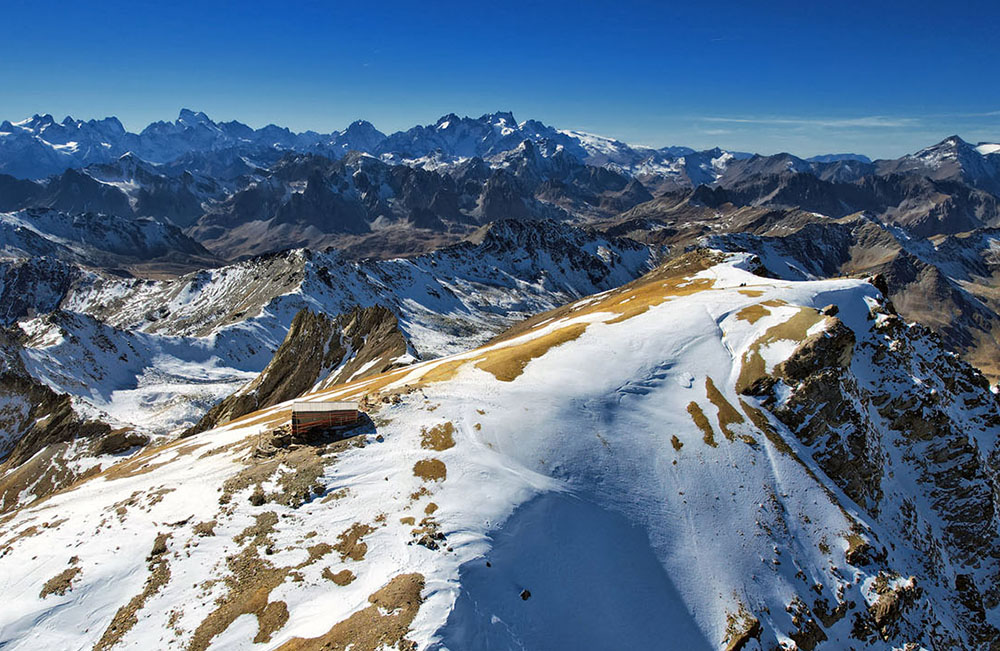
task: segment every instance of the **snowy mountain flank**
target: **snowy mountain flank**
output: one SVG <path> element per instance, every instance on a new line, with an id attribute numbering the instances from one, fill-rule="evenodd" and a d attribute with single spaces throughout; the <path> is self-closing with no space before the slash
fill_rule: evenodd
<path id="1" fill-rule="evenodd" d="M 722 649 L 729 651 L 1000 648 L 1000 145 L 952 137 L 896 160 L 872 160 L 860 154 L 794 155 L 635 145 L 498 111 L 475 118 L 452 115 L 388 135 L 362 119 L 332 133 L 253 127 L 184 109 L 176 119 L 129 133 L 117 119 L 56 121 L 50 114 L 0 124 L 0 589 L 0 649 L 450 649 Z M 291 430 L 291 407 L 296 401 L 357 403 L 361 420 L 348 432 Z"/>
<path id="2" fill-rule="evenodd" d="M 384 309 L 400 322 L 377 336 L 397 331 L 399 353 L 383 361 L 399 364 L 458 351 L 481 344 L 519 320 L 594 292 L 615 288 L 644 274 L 658 259 L 658 248 L 619 238 L 608 238 L 551 222 L 499 222 L 484 228 L 473 241 L 409 259 L 350 262 L 333 252 L 290 251 L 166 280 L 145 280 L 89 271 L 78 271 L 56 299 L 41 294 L 40 316 L 19 316 L 18 327 L 23 348 L 20 356 L 31 375 L 60 393 L 72 395 L 82 412 L 120 427 L 138 428 L 146 434 L 164 434 L 195 425 L 207 410 L 265 369 L 303 311 L 346 317 L 359 307 Z M 386 370 L 382 367 L 354 368 L 367 358 L 360 337 L 369 335 L 368 325 L 356 334 L 336 363 L 358 374 Z M 328 380 L 347 379 L 335 373 Z"/>
<path id="3" fill-rule="evenodd" d="M 5 646 L 12 648 L 179 648 L 663 648 L 664 639 L 693 648 L 987 648 L 997 642 L 997 436 L 1000 406 L 983 378 L 920 326 L 905 324 L 872 285 L 855 279 L 791 281 L 753 275 L 753 257 L 700 250 L 674 260 L 632 283 L 541 314 L 486 346 L 311 392 L 306 399 L 358 399 L 371 417 L 352 439 L 289 441 L 272 430 L 286 420 L 290 403 L 280 403 L 208 431 L 102 462 L 72 486 L 3 515 L 0 581 L 8 601 L 0 616 Z M 579 372 L 599 359 L 600 373 Z"/>

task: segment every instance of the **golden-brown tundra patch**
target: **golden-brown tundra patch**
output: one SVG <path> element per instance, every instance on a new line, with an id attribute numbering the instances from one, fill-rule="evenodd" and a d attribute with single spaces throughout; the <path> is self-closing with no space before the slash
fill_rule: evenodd
<path id="1" fill-rule="evenodd" d="M 341 560 L 345 561 L 349 558 L 355 561 L 363 560 L 367 552 L 368 547 L 366 543 L 361 540 L 376 529 L 369 525 L 356 522 L 338 536 L 338 543 L 332 547 L 340 553 Z"/>
<path id="2" fill-rule="evenodd" d="M 316 638 L 294 638 L 279 647 L 279 651 L 347 651 L 377 651 L 381 649 L 415 649 L 416 645 L 405 638 L 422 602 L 421 593 L 424 587 L 424 576 L 415 573 L 398 575 L 369 597 L 370 605 L 333 626 L 327 633 Z"/>
<path id="3" fill-rule="evenodd" d="M 123 638 L 139 621 L 139 613 L 145 606 L 146 602 L 160 591 L 162 587 L 169 582 L 171 575 L 169 567 L 167 543 L 172 535 L 159 533 L 154 540 L 153 547 L 147 560 L 149 574 L 142 590 L 125 604 L 118 609 L 112 620 L 94 647 L 94 651 L 104 651 L 115 647 Z"/>
<path id="4" fill-rule="evenodd" d="M 757 380 L 766 374 L 766 364 L 760 351 L 764 347 L 772 343 L 783 340 L 788 340 L 800 342 L 806 339 L 808 330 L 812 327 L 826 318 L 815 309 L 806 307 L 799 307 L 797 312 L 787 320 L 768 328 L 762 336 L 751 344 L 743 357 L 739 376 L 736 383 L 736 391 L 741 394 Z"/>
<path id="5" fill-rule="evenodd" d="M 687 410 L 696 426 L 703 432 L 703 439 L 706 444 L 712 447 L 718 447 L 714 437 L 714 433 L 712 429 L 711 424 L 700 407 L 696 402 L 692 401 L 687 405 Z"/>
<path id="6" fill-rule="evenodd" d="M 352 571 L 345 569 L 334 574 L 329 567 L 325 567 L 322 573 L 323 578 L 331 581 L 339 586 L 345 586 L 350 584 L 356 579 L 356 575 Z"/>
<path id="7" fill-rule="evenodd" d="M 562 344 L 579 338 L 586 330 L 588 324 L 574 324 L 534 338 L 520 344 L 491 349 L 485 352 L 485 356 L 476 363 L 476 367 L 493 374 L 496 379 L 505 382 L 510 382 L 520 376 L 529 362 L 543 356 L 551 349 Z"/>
<path id="8" fill-rule="evenodd" d="M 421 433 L 421 447 L 425 449 L 437 451 L 443 451 L 451 448 L 455 445 L 454 436 L 455 429 L 452 423 L 450 421 L 431 427 L 430 429 L 424 428 Z"/>
<path id="9" fill-rule="evenodd" d="M 270 602 L 270 592 L 285 581 L 290 568 L 280 568 L 260 557 L 259 547 L 270 545 L 274 529 L 279 519 L 275 511 L 267 511 L 256 515 L 255 523 L 234 537 L 232 541 L 242 545 L 240 551 L 226 558 L 229 573 L 225 578 L 227 593 L 215 600 L 216 607 L 196 628 L 188 647 L 189 651 L 202 651 L 208 648 L 215 637 L 223 632 L 241 615 L 254 615 L 258 624 L 258 631 L 254 638 L 254 643 L 266 643 L 288 620 L 287 605 L 281 601 Z"/>
<path id="10" fill-rule="evenodd" d="M 727 440 L 732 441 L 735 439 L 735 433 L 732 427 L 746 422 L 744 418 L 726 398 L 716 386 L 710 377 L 706 377 L 706 389 L 707 397 L 717 409 L 719 427 Z"/>
<path id="11" fill-rule="evenodd" d="M 73 582 L 82 570 L 77 566 L 79 562 L 79 558 L 74 556 L 69 562 L 69 567 L 47 581 L 40 592 L 39 597 L 43 599 L 52 594 L 61 596 L 72 589 Z"/>
<path id="12" fill-rule="evenodd" d="M 447 471 L 446 465 L 441 460 L 431 458 L 418 461 L 415 464 L 413 470 L 414 475 L 425 481 L 440 481 L 446 479 Z"/>

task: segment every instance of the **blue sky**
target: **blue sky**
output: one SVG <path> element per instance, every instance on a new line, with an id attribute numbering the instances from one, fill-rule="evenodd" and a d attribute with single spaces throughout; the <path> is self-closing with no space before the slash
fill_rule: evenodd
<path id="1" fill-rule="evenodd" d="M 271 122 L 299 130 L 331 131 L 362 117 L 387 132 L 431 121 L 448 112 L 475 115 L 510 109 L 520 121 L 530 117 L 561 127 L 585 130 L 640 144 L 714 146 L 768 153 L 788 151 L 802 155 L 848 150 L 873 156 L 898 156 L 957 133 L 971 141 L 1000 141 L 1000 2 L 783 2 L 554 2 L 230 2 L 30 2 L 5 0 L 0 55 L 0 117 L 17 120 L 37 112 L 86 118 L 116 115 L 133 131 L 157 119 L 174 119 L 182 106 L 204 111 L 217 120 L 237 119 L 257 127 Z"/>

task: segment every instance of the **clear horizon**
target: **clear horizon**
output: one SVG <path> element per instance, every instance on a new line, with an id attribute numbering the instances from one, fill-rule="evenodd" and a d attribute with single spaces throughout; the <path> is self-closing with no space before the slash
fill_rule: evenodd
<path id="1" fill-rule="evenodd" d="M 132 132 L 153 121 L 175 119 L 181 106 L 204 112 L 217 121 L 237 120 L 256 128 L 271 123 L 298 131 L 331 132 L 363 118 L 387 133 L 432 123 L 448 112 L 475 117 L 503 109 L 559 128 L 590 132 L 636 145 L 714 147 L 770 154 L 786 151 L 803 157 L 832 153 L 854 153 L 876 158 L 898 157 L 957 134 L 972 143 L 1000 141 L 1000 84 L 983 82 L 980 70 L 999 55 L 1000 10 L 995 3 L 973 2 L 943 10 L 931 2 L 842 3 L 807 7 L 785 1 L 761 5 L 724 1 L 708 10 L 688 5 L 625 1 L 610 9 L 600 3 L 509 3 L 497 8 L 438 2 L 416 6 L 399 2 L 347 9 L 335 3 L 294 2 L 280 8 L 254 1 L 238 7 L 210 2 L 180 2 L 170 7 L 117 0 L 92 6 L 59 2 L 41 19 L 31 3 L 13 0 L 5 13 L 9 25 L 0 56 L 17 63 L 1 71 L 0 119 L 18 121 L 35 113 L 86 119 L 116 116 Z"/>

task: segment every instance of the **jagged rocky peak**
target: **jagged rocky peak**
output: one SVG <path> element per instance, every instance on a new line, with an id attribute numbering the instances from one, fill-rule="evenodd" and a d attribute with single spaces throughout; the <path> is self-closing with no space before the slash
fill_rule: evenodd
<path id="1" fill-rule="evenodd" d="M 337 140 L 344 140 L 349 147 L 353 150 L 368 152 L 374 152 L 381 143 L 386 139 L 386 135 L 377 129 L 372 123 L 365 120 L 356 120 L 349 125 L 344 131 L 340 132 L 340 136 Z"/>
<path id="2" fill-rule="evenodd" d="M 500 111 L 490 114 L 485 114 L 479 119 L 500 127 L 514 128 L 518 126 L 518 124 L 514 117 L 513 113 L 509 111 Z"/>
<path id="3" fill-rule="evenodd" d="M 199 111 L 196 112 L 186 108 L 182 108 L 179 113 L 177 120 L 178 123 L 187 127 L 191 127 L 199 125 L 207 125 L 214 126 L 215 123 L 203 112 Z"/>

